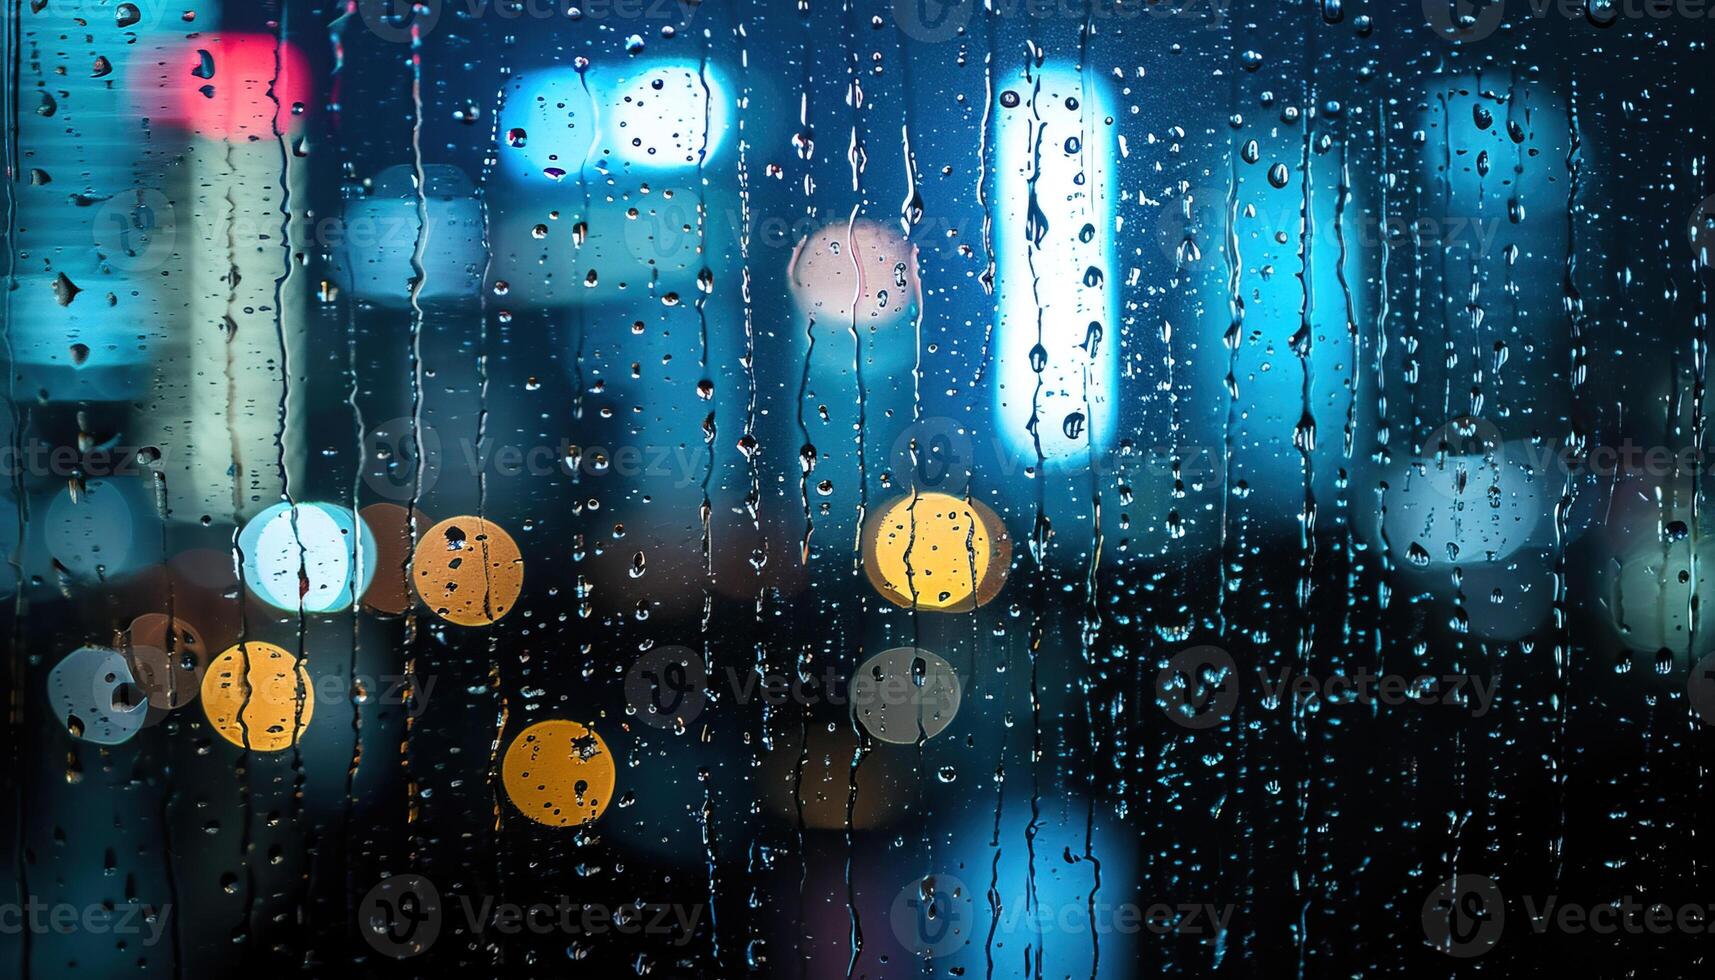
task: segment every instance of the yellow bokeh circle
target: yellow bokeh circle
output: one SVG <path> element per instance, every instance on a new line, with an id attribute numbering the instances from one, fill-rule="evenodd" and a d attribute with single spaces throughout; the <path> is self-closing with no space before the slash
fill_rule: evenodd
<path id="1" fill-rule="evenodd" d="M 576 721 L 548 720 L 528 726 L 509 746 L 502 761 L 502 782 L 510 800 L 528 819 L 553 827 L 577 826 L 599 818 L 612 800 L 616 779 L 616 765 L 608 746 L 594 730 Z"/>
<path id="2" fill-rule="evenodd" d="M 214 659 L 201 681 L 201 702 L 208 721 L 221 736 L 236 746 L 272 753 L 290 748 L 309 726 L 314 710 L 314 693 L 308 673 L 291 653 L 272 643 L 253 641 L 233 646 Z"/>
<path id="3" fill-rule="evenodd" d="M 502 527 L 474 516 L 458 516 L 441 521 L 424 533 L 413 554 L 413 583 L 420 598 L 440 618 L 460 626 L 486 626 L 499 620 L 513 608 L 522 590 L 525 564 L 518 545 Z"/>
<path id="4" fill-rule="evenodd" d="M 866 522 L 862 542 L 864 566 L 870 582 L 881 595 L 898 606 L 936 612 L 965 612 L 991 601 L 1003 588 L 1011 558 L 1011 542 L 999 517 L 983 503 L 942 493 L 930 492 L 904 496 L 884 505 Z"/>

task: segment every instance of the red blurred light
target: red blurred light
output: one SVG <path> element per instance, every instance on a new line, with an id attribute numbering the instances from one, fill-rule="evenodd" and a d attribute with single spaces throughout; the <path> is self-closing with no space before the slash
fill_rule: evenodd
<path id="1" fill-rule="evenodd" d="M 165 49 L 158 63 L 158 76 L 133 78 L 141 114 L 208 138 L 235 141 L 274 139 L 275 131 L 290 132 L 294 124 L 293 104 L 307 104 L 310 91 L 309 64 L 300 50 L 268 34 L 227 34 L 188 39 Z M 136 70 L 147 73 L 141 63 Z"/>

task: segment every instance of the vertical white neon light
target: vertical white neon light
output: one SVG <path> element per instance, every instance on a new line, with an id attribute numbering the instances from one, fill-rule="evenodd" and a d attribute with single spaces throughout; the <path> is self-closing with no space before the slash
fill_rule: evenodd
<path id="1" fill-rule="evenodd" d="M 1118 138 L 1099 78 L 1087 77 L 1068 64 L 1049 64 L 1022 74 L 999 89 L 996 132 L 997 159 L 996 226 L 998 320 L 993 350 L 1000 435 L 1007 449 L 1033 465 L 1039 450 L 1046 465 L 1076 463 L 1103 449 L 1112 436 L 1117 362 L 1113 351 L 1116 311 L 1111 183 Z"/>
<path id="2" fill-rule="evenodd" d="M 166 40 L 127 78 L 138 112 L 183 146 L 184 181 L 169 268 L 185 290 L 183 327 L 155 349 L 161 379 L 157 408 L 140 416 L 137 437 L 159 447 L 174 520 L 194 523 L 207 515 L 246 520 L 279 500 L 289 481 L 301 482 L 309 457 L 308 390 L 310 300 L 304 265 L 292 259 L 312 250 L 310 218 L 303 205 L 310 186 L 294 142 L 304 130 L 298 107 L 311 102 L 309 62 L 299 50 L 271 34 L 221 32 L 182 40 Z"/>

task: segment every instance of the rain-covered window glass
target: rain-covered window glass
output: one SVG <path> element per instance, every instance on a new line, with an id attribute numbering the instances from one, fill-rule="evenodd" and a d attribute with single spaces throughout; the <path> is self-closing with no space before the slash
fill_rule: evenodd
<path id="1" fill-rule="evenodd" d="M 1715 2 L 1651 0 L 6 0 L 0 30 L 5 148 L 0 517 L 7 742 L 0 811 L 0 975 L 25 977 L 1278 978 L 1707 976 L 1715 949 L 1715 528 L 1708 386 L 1715 230 Z"/>

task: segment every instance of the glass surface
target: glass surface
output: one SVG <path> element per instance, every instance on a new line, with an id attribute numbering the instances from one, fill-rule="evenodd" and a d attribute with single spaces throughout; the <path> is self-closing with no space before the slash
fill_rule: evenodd
<path id="1" fill-rule="evenodd" d="M 1697 0 L 1552 0 L 1281 3 L 1175 0 L 6 0 L 1 36 L 6 167 L 0 488 L 8 742 L 0 820 L 0 973 L 13 976 L 1074 977 L 1687 977 L 1707 975 L 1715 920 L 1715 778 L 1715 550 L 1707 390 L 1715 228 L 1711 5 Z"/>

